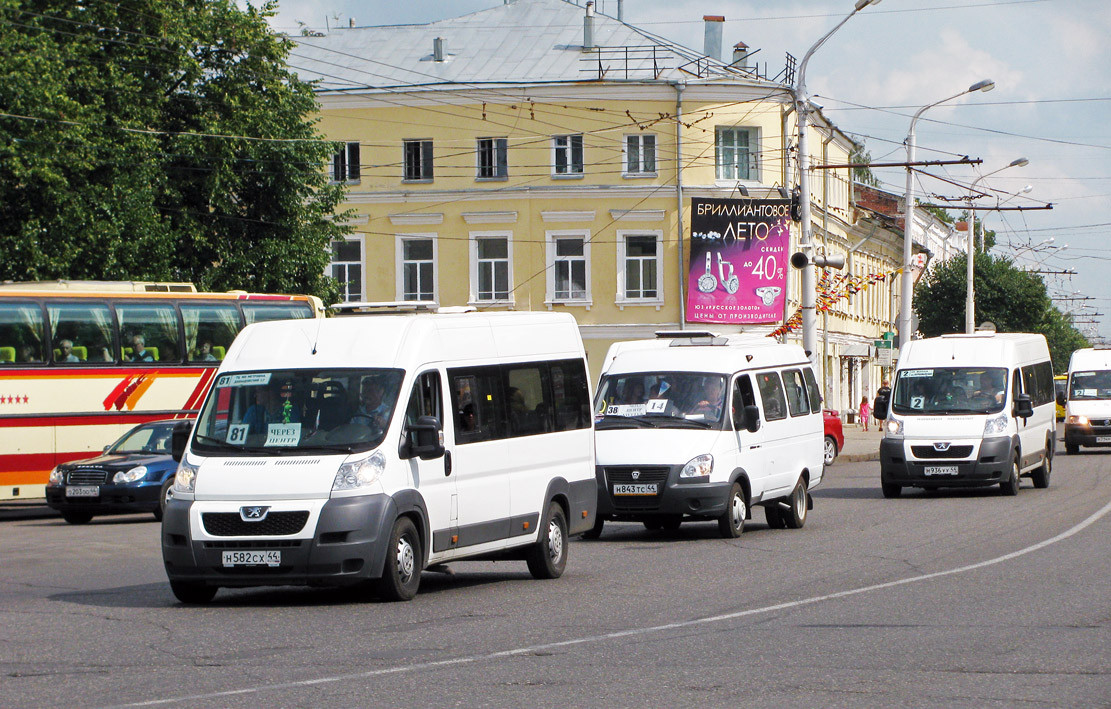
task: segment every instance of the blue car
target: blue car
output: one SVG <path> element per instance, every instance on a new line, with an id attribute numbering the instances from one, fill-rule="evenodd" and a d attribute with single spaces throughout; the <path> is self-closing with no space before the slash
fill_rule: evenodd
<path id="1" fill-rule="evenodd" d="M 59 465 L 51 472 L 46 491 L 48 505 L 61 513 L 67 523 L 84 525 L 97 515 L 151 512 L 160 521 L 178 465 L 171 457 L 171 446 L 175 429 L 188 434 L 194 425 L 192 420 L 175 419 L 142 424 L 132 429 L 105 450 L 102 455 Z"/>

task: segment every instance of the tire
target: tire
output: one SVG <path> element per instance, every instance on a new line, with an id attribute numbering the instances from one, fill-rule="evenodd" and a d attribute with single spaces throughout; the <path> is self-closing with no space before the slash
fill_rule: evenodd
<path id="1" fill-rule="evenodd" d="M 197 583 L 178 581 L 170 581 L 171 589 L 174 595 L 182 604 L 195 605 L 207 604 L 213 599 L 217 592 L 218 588 L 214 586 L 209 586 Z"/>
<path id="2" fill-rule="evenodd" d="M 661 521 L 662 529 L 668 531 L 675 531 L 679 529 L 682 523 L 683 519 L 681 515 L 669 515 Z"/>
<path id="3" fill-rule="evenodd" d="M 158 507 L 154 511 L 154 516 L 157 521 L 161 521 L 163 519 L 165 508 L 170 498 L 172 488 L 174 481 L 174 476 L 171 475 L 162 485 L 160 491 Z"/>
<path id="4" fill-rule="evenodd" d="M 1017 454 L 1012 461 L 1011 472 L 1009 477 L 1004 481 L 1000 483 L 1000 491 L 1005 496 L 1013 496 L 1017 495 L 1020 487 L 1020 468 Z"/>
<path id="5" fill-rule="evenodd" d="M 604 528 L 605 520 L 602 516 L 598 515 L 594 524 L 593 527 L 582 534 L 582 539 L 595 540 L 599 539 Z"/>
<path id="6" fill-rule="evenodd" d="M 838 454 L 837 445 L 835 439 L 831 436 L 826 436 L 824 440 L 824 465 L 827 466 L 832 465 Z"/>
<path id="7" fill-rule="evenodd" d="M 1054 453 L 1054 443 L 1052 439 L 1047 439 L 1043 462 L 1042 466 L 1035 470 L 1031 475 L 1031 479 L 1035 488 L 1040 489 L 1045 489 L 1049 487 L 1052 470 L 1052 464 Z"/>
<path id="8" fill-rule="evenodd" d="M 743 533 L 744 522 L 747 516 L 747 501 L 744 496 L 744 492 L 739 483 L 733 483 L 725 510 L 718 520 L 718 527 L 720 535 L 724 538 L 730 539 L 739 537 Z"/>
<path id="9" fill-rule="evenodd" d="M 1066 454 L 1070 455 L 1074 455 L 1078 453 L 1080 448 L 1079 444 L 1072 444 L 1066 443 L 1065 447 L 1066 449 Z"/>
<path id="10" fill-rule="evenodd" d="M 881 482 L 882 491 L 884 498 L 888 498 L 888 499 L 901 497 L 902 486 L 896 484 Z"/>
<path id="11" fill-rule="evenodd" d="M 764 507 L 765 518 L 770 529 L 780 529 L 787 528 L 781 510 L 776 506 L 776 502 Z"/>
<path id="12" fill-rule="evenodd" d="M 545 523 L 541 528 L 539 537 L 526 558 L 528 569 L 535 579 L 555 579 L 560 577 L 565 569 L 568 553 L 567 522 L 561 506 L 552 500 L 545 517 Z"/>
<path id="13" fill-rule="evenodd" d="M 399 517 L 395 522 L 391 534 L 382 576 L 377 582 L 378 595 L 384 600 L 392 602 L 410 600 L 415 596 L 419 587 L 423 561 L 423 557 L 420 539 L 412 520 L 407 517 Z"/>
<path id="14" fill-rule="evenodd" d="M 801 529 L 805 524 L 807 516 L 807 493 L 805 480 L 801 475 L 788 500 L 790 506 L 790 510 L 779 510 L 786 527 L 790 529 Z"/>
<path id="15" fill-rule="evenodd" d="M 646 530 L 651 531 L 660 531 L 663 527 L 663 523 L 658 520 L 644 520 L 643 524 Z"/>
<path id="16" fill-rule="evenodd" d="M 77 525 L 86 524 L 91 521 L 94 515 L 90 512 L 78 511 L 63 511 L 62 516 L 66 523 Z"/>

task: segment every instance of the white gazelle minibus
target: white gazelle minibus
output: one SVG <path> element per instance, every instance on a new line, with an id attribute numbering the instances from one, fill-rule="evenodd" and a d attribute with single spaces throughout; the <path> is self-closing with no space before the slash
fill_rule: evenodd
<path id="1" fill-rule="evenodd" d="M 1082 445 L 1088 447 L 1111 447 L 1111 349 L 1101 347 L 1078 349 L 1071 355 L 1068 374 L 1067 395 L 1059 395 L 1058 402 L 1065 407 L 1064 439 L 1066 451 L 1069 455 L 1078 453 Z"/>
<path id="2" fill-rule="evenodd" d="M 207 603 L 220 587 L 300 584 L 345 585 L 369 580 L 385 599 L 405 600 L 415 596 L 423 568 L 458 559 L 525 559 L 535 578 L 560 577 L 567 559 L 569 537 L 593 527 L 596 507 L 591 399 L 583 346 L 573 317 L 564 314 L 462 312 L 347 316 L 314 321 L 291 321 L 248 326 L 236 339 L 220 367 L 188 443 L 179 441 L 180 465 L 161 528 L 164 565 L 174 593 L 183 603 Z"/>

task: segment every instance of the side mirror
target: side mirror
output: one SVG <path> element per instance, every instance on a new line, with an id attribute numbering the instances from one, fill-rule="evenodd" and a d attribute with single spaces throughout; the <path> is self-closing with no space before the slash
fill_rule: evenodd
<path id="1" fill-rule="evenodd" d="M 420 416 L 417 421 L 407 426 L 405 438 L 400 455 L 404 458 L 418 457 L 422 460 L 428 460 L 442 457 L 445 452 L 443 433 L 438 419 L 432 416 Z"/>
<path id="2" fill-rule="evenodd" d="M 759 408 L 754 405 L 749 405 L 744 407 L 742 417 L 745 430 L 751 433 L 754 433 L 759 430 L 761 426 L 760 413 Z"/>
<path id="3" fill-rule="evenodd" d="M 883 420 L 887 418 L 890 403 L 889 394 L 883 393 L 878 393 L 875 398 L 873 404 L 873 414 L 876 419 Z"/>
<path id="4" fill-rule="evenodd" d="M 1066 396 L 1064 392 L 1061 392 L 1056 394 L 1056 402 L 1058 406 L 1064 407 L 1067 401 Z"/>
<path id="5" fill-rule="evenodd" d="M 181 462 L 185 449 L 191 431 L 191 427 L 180 427 L 173 430 L 171 441 L 171 456 L 175 462 Z"/>
<path id="6" fill-rule="evenodd" d="M 1033 406 L 1031 398 L 1028 394 L 1023 393 L 1015 396 L 1014 407 L 1014 416 L 1026 419 L 1033 416 Z"/>

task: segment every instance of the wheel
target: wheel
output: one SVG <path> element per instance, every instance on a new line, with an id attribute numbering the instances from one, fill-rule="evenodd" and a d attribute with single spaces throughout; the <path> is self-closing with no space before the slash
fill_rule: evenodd
<path id="1" fill-rule="evenodd" d="M 833 464 L 838 454 L 837 445 L 835 439 L 831 436 L 826 436 L 824 443 L 824 465 L 828 466 Z"/>
<path id="2" fill-rule="evenodd" d="M 896 484 L 881 482 L 882 491 L 885 498 L 898 498 L 901 494 L 902 486 Z"/>
<path id="3" fill-rule="evenodd" d="M 93 518 L 93 514 L 89 512 L 77 511 L 63 511 L 62 514 L 63 519 L 68 523 L 77 525 L 86 524 Z"/>
<path id="4" fill-rule="evenodd" d="M 1040 489 L 1044 489 L 1049 487 L 1052 470 L 1052 464 L 1054 453 L 1054 444 L 1051 438 L 1046 443 L 1046 447 L 1044 453 L 1043 465 L 1031 474 L 1031 479 L 1035 488 Z"/>
<path id="5" fill-rule="evenodd" d="M 386 601 L 403 601 L 412 599 L 416 594 L 419 586 L 423 559 L 420 540 L 413 522 L 407 517 L 401 517 L 396 520 L 391 535 L 382 576 L 377 583 L 378 594 Z"/>
<path id="6" fill-rule="evenodd" d="M 600 538 L 606 520 L 600 515 L 598 515 L 592 528 L 582 534 L 583 539 L 594 540 Z"/>
<path id="7" fill-rule="evenodd" d="M 565 569 L 568 551 L 566 518 L 561 507 L 553 501 L 549 503 L 549 508 L 546 515 L 546 522 L 540 531 L 539 537 L 526 558 L 529 571 L 535 579 L 552 579 L 559 578 Z"/>
<path id="8" fill-rule="evenodd" d="M 806 484 L 804 477 L 800 476 L 789 498 L 790 510 L 780 510 L 780 513 L 787 528 L 794 529 L 801 529 L 805 524 L 808 510 Z"/>
<path id="9" fill-rule="evenodd" d="M 661 521 L 662 529 L 668 531 L 675 531 L 679 529 L 683 521 L 681 515 L 669 515 Z"/>
<path id="10" fill-rule="evenodd" d="M 154 511 L 154 518 L 159 521 L 163 519 L 165 508 L 172 496 L 172 488 L 174 481 L 174 477 L 172 476 L 164 481 L 161 487 L 158 506 Z"/>
<path id="11" fill-rule="evenodd" d="M 1000 489 L 1002 494 L 1006 496 L 1012 496 L 1017 495 L 1020 487 L 1020 474 L 1019 459 L 1017 454 L 1012 461 L 1011 472 L 1006 480 L 1000 483 Z"/>
<path id="12" fill-rule="evenodd" d="M 1073 455 L 1078 453 L 1080 448 L 1079 444 L 1072 444 L 1066 443 L 1065 447 L 1067 455 Z"/>
<path id="13" fill-rule="evenodd" d="M 652 519 L 654 520 L 646 520 L 642 522 L 647 531 L 658 531 L 663 528 L 663 524 L 658 520 Z"/>
<path id="14" fill-rule="evenodd" d="M 721 536 L 728 539 L 739 537 L 743 531 L 744 522 L 747 516 L 747 502 L 744 496 L 744 492 L 739 483 L 734 483 L 731 489 L 726 510 L 718 520 L 718 528 Z"/>
<path id="15" fill-rule="evenodd" d="M 171 590 L 176 598 L 181 602 L 185 604 L 205 604 L 211 601 L 216 594 L 218 588 L 214 586 L 208 586 L 204 584 L 180 581 L 170 581 Z"/>
<path id="16" fill-rule="evenodd" d="M 776 506 L 776 502 L 764 507 L 765 518 L 770 529 L 782 529 L 786 527 L 781 510 Z"/>

